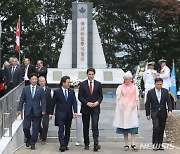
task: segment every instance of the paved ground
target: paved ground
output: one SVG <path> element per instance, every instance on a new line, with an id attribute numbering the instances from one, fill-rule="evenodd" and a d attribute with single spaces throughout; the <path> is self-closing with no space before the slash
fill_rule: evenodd
<path id="1" fill-rule="evenodd" d="M 36 146 L 36 150 L 33 150 L 33 152 L 30 148 L 26 148 L 24 145 L 20 150 L 18 150 L 13 154 L 55 154 L 62 153 L 58 151 L 59 147 L 59 144 L 57 143 L 49 143 L 45 145 L 41 145 L 40 143 Z M 102 149 L 98 152 L 96 153 L 101 154 L 116 154 L 123 153 L 132 154 L 136 151 L 130 150 L 125 152 L 123 148 L 123 146 L 124 146 L 122 142 L 101 142 Z M 93 146 L 91 145 L 89 150 L 88 151 L 83 149 L 83 146 L 76 146 L 75 147 L 74 142 L 71 142 L 69 146 L 70 150 L 65 152 L 67 154 L 82 154 L 86 153 L 87 154 L 91 154 L 95 153 L 93 150 Z M 172 149 L 166 149 L 163 151 L 154 151 L 151 149 L 140 149 L 138 150 L 138 154 L 155 154 L 153 153 L 162 154 L 179 154 L 180 149 L 176 147 Z M 140 146 L 140 143 L 138 143 L 138 146 Z"/>
<path id="2" fill-rule="evenodd" d="M 101 111 L 99 124 L 100 134 L 100 143 L 102 147 L 102 150 L 97 153 L 102 154 L 111 154 L 125 153 L 123 147 L 124 146 L 123 139 L 122 135 L 119 135 L 115 133 L 115 129 L 112 125 L 114 117 L 115 101 L 116 100 L 112 98 L 108 98 L 105 96 L 101 106 Z M 49 131 L 48 136 L 48 144 L 44 145 L 41 145 L 41 143 L 37 143 L 36 150 L 33 151 L 28 148 L 24 146 L 15 152 L 15 154 L 48 154 L 52 153 L 54 154 L 59 153 L 59 145 L 57 137 L 57 134 L 58 128 L 54 126 L 54 122 L 53 119 L 50 123 Z M 143 145 L 147 143 L 151 143 L 152 135 L 152 123 L 146 119 L 143 100 L 141 100 L 141 115 L 139 121 L 139 133 L 137 137 L 137 144 L 139 148 Z M 87 153 L 87 154 L 94 153 L 93 151 L 93 147 L 92 143 L 89 151 L 85 151 L 82 146 L 75 146 L 74 142 L 75 140 L 75 122 L 74 120 L 72 124 L 71 135 L 71 141 L 69 146 L 70 150 L 65 152 L 66 153 L 76 154 Z M 175 154 L 179 154 L 180 149 L 177 148 L 173 149 L 167 149 L 164 151 L 157 151 L 158 154 L 171 154 L 171 153 Z M 149 150 L 148 147 L 145 149 L 142 148 L 137 152 L 140 153 L 152 154 L 156 151 L 154 151 L 150 148 Z M 176 114 L 180 114 L 180 110 L 177 110 L 173 112 L 176 116 Z M 178 101 L 177 105 L 177 109 L 180 109 L 180 101 Z M 132 153 L 135 152 L 131 150 L 126 153 Z M 92 136 L 91 131 L 90 132 L 90 136 Z M 92 142 L 92 137 L 91 140 Z"/>

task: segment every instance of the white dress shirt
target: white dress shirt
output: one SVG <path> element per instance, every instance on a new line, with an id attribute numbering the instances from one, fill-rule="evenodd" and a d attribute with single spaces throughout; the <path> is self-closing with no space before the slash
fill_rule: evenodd
<path id="1" fill-rule="evenodd" d="M 66 89 L 62 87 L 63 93 L 65 97 L 65 90 L 67 90 L 66 93 L 67 91 L 67 96 L 68 98 L 68 89 Z"/>
<path id="2" fill-rule="evenodd" d="M 156 95 L 159 102 L 160 104 L 161 96 L 161 90 L 158 90 L 155 88 Z"/>

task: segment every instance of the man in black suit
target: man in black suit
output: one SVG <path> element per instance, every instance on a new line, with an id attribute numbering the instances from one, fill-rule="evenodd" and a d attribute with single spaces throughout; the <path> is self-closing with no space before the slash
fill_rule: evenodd
<path id="1" fill-rule="evenodd" d="M 10 66 L 6 68 L 5 75 L 5 86 L 6 92 L 8 92 L 18 85 L 23 81 L 23 73 L 21 68 L 20 67 L 19 65 L 18 67 L 18 60 L 17 58 L 13 58 L 12 63 L 12 65 L 8 65 Z"/>
<path id="2" fill-rule="evenodd" d="M 100 111 L 100 105 L 102 101 L 103 97 L 102 92 L 102 87 L 101 83 L 95 80 L 94 79 L 95 73 L 95 69 L 93 68 L 89 68 L 88 70 L 87 68 L 87 73 L 88 79 L 80 83 L 78 98 L 79 100 L 82 104 L 81 109 L 83 124 L 83 132 L 85 148 L 83 149 L 88 150 L 89 148 L 89 143 L 90 145 L 89 136 L 89 129 L 90 117 L 91 115 L 92 124 L 92 128 L 94 143 L 94 151 L 98 151 L 101 147 L 98 140 L 99 134 L 98 124 Z"/>
<path id="3" fill-rule="evenodd" d="M 34 66 L 30 64 L 30 59 L 29 58 L 25 58 L 24 61 L 24 67 L 22 69 L 24 73 L 23 72 L 23 76 L 25 81 L 25 86 L 30 85 L 30 80 L 29 82 L 30 74 L 35 73 L 36 73 L 36 70 Z"/>
<path id="4" fill-rule="evenodd" d="M 36 71 L 37 74 L 39 76 L 37 77 L 44 76 L 46 80 L 47 72 L 47 68 L 43 66 L 43 61 L 42 60 L 38 60 L 37 62 Z"/>
<path id="5" fill-rule="evenodd" d="M 145 106 L 147 119 L 150 120 L 152 117 L 153 127 L 153 142 L 152 140 L 154 150 L 164 150 L 163 146 L 162 146 L 164 131 L 167 117 L 171 116 L 172 112 L 172 105 L 170 99 L 169 91 L 167 89 L 163 88 L 162 89 L 163 79 L 161 78 L 156 78 L 155 81 L 155 88 L 152 89 L 148 91 L 147 98 Z"/>
<path id="6" fill-rule="evenodd" d="M 40 76 L 38 80 L 38 82 L 40 86 L 41 87 L 43 88 L 45 96 L 46 104 L 46 112 L 42 117 L 42 126 L 40 122 L 40 125 L 39 131 L 40 133 L 40 139 L 42 140 L 42 144 L 46 144 L 47 136 L 49 125 L 49 118 L 50 108 L 52 105 L 53 91 L 51 90 L 52 89 L 46 86 L 46 81 L 44 77 L 42 76 Z"/>
<path id="7" fill-rule="evenodd" d="M 52 116 L 54 109 L 54 108 L 56 104 L 55 113 L 55 117 L 56 121 L 55 122 L 58 127 L 59 127 L 58 138 L 59 138 L 60 146 L 59 150 L 62 152 L 66 151 L 64 150 L 69 150 L 68 145 L 70 137 L 70 129 L 73 117 L 76 118 L 77 116 L 77 104 L 74 90 L 69 88 L 70 86 L 70 77 L 68 76 L 63 76 L 61 79 L 60 85 L 61 87 L 54 91 L 53 102 L 53 104 L 50 113 Z M 73 113 L 74 110 L 74 115 Z"/>
<path id="8" fill-rule="evenodd" d="M 18 115 L 20 115 L 24 105 L 24 112 L 23 129 L 25 136 L 27 140 L 26 142 L 26 146 L 29 147 L 31 144 L 31 149 L 33 150 L 35 149 L 35 145 L 37 141 L 38 137 L 40 121 L 41 120 L 41 116 L 45 114 L 46 110 L 46 103 L 44 93 L 44 89 L 37 85 L 37 75 L 34 73 L 30 75 L 30 83 L 32 83 L 28 86 L 25 86 L 23 89 L 20 99 L 18 107 Z M 30 131 L 31 123 L 32 121 L 32 136 L 30 132 Z"/>

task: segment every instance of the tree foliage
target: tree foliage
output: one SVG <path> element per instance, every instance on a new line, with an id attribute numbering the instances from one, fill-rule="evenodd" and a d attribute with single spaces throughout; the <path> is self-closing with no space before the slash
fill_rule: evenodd
<path id="1" fill-rule="evenodd" d="M 168 60 L 168 64 L 170 67 L 174 58 L 177 67 L 180 67 L 180 19 L 180 2 L 177 0 L 113 0 L 84 0 L 84 2 L 93 2 L 94 10 L 93 9 L 94 18 L 97 22 L 107 63 L 109 67 L 122 68 L 125 70 L 132 70 L 140 61 L 148 59 L 157 62 L 159 59 L 164 58 Z M 1 3 L 1 8 L 0 12 L 2 21 L 3 32 L 2 37 L 2 58 L 6 59 L 13 54 L 18 54 L 14 52 L 15 40 L 15 28 L 19 13 L 21 16 L 21 52 L 22 50 L 21 58 L 28 57 L 35 63 L 39 59 L 43 59 L 48 67 L 57 67 L 57 63 L 61 49 L 66 28 L 68 19 L 71 19 L 71 14 L 72 0 L 15 0 L 13 1 L 7 0 L 2 2 Z"/>

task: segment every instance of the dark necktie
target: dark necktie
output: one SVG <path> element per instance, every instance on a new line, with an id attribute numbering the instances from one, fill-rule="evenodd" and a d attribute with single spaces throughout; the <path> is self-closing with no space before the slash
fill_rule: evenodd
<path id="1" fill-rule="evenodd" d="M 13 65 L 11 72 L 11 82 L 13 82 L 13 78 L 15 70 L 15 67 Z"/>
<path id="2" fill-rule="evenodd" d="M 90 93 L 92 96 L 92 81 L 90 81 L 90 86 L 89 87 Z"/>
<path id="3" fill-rule="evenodd" d="M 65 95 L 64 93 L 65 98 L 66 102 L 68 98 L 67 91 L 67 90 L 65 90 Z"/>

